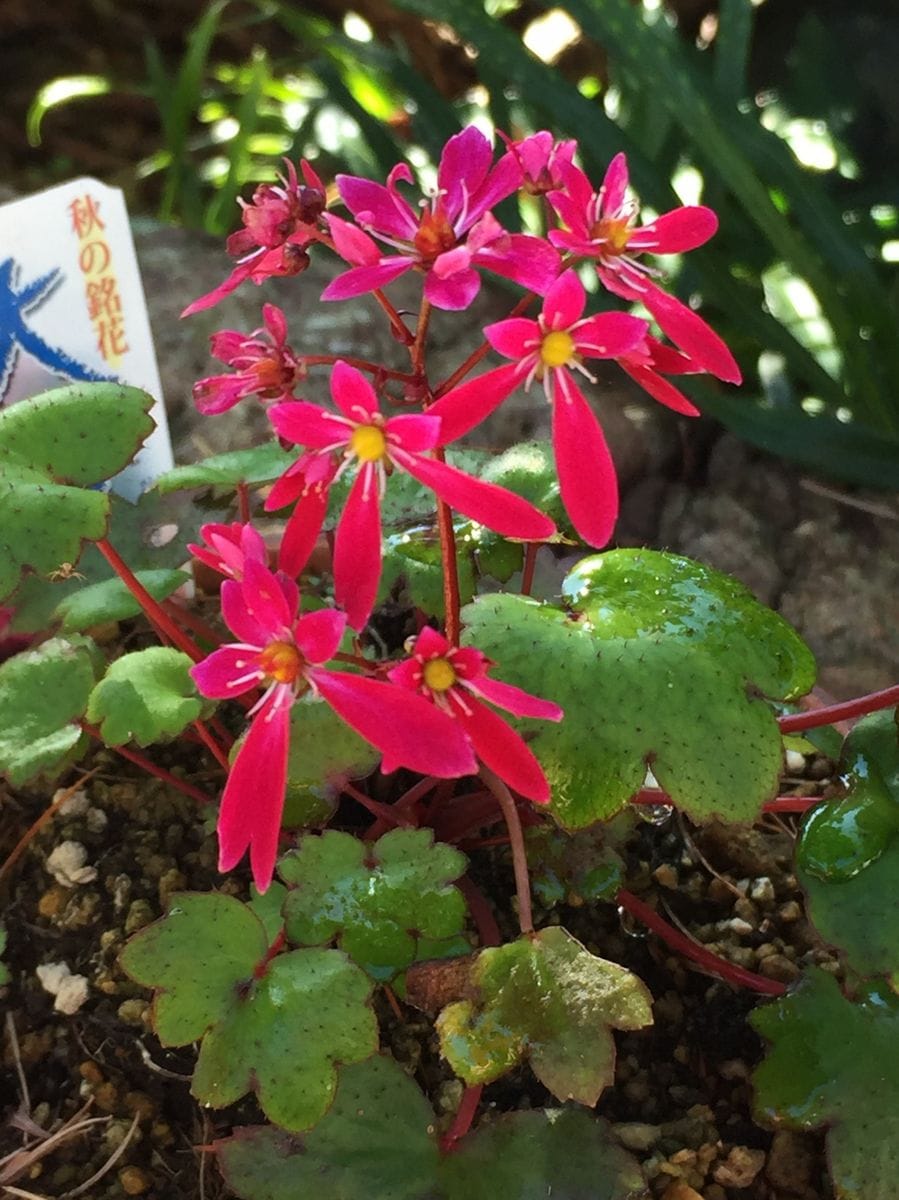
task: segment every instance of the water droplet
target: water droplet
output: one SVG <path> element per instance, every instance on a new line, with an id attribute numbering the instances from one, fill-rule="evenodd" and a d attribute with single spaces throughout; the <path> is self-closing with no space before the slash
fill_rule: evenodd
<path id="1" fill-rule="evenodd" d="M 617 910 L 622 931 L 626 936 L 637 939 L 645 939 L 648 935 L 648 928 L 641 923 L 627 910 L 623 907 L 619 906 Z"/>

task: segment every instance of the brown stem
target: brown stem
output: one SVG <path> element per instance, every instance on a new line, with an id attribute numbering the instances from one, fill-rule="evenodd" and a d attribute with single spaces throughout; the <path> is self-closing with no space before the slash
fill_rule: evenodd
<path id="1" fill-rule="evenodd" d="M 395 806 L 385 804 L 375 800 L 365 794 L 348 781 L 343 784 L 343 792 L 355 800 L 374 816 L 388 824 L 391 828 L 400 827 L 411 828 L 413 824 L 395 811 Z"/>
<path id="2" fill-rule="evenodd" d="M 457 881 L 456 885 L 463 895 L 470 913 L 477 929 L 479 939 L 482 946 L 489 947 L 495 947 L 502 944 L 502 936 L 489 903 L 484 895 L 467 874 Z"/>
<path id="3" fill-rule="evenodd" d="M 409 348 L 415 340 L 399 313 L 381 289 L 375 289 L 372 294 L 388 317 L 395 332 L 400 341 Z"/>
<path id="4" fill-rule="evenodd" d="M 241 481 L 236 484 L 236 491 L 239 509 L 239 519 L 244 524 L 249 523 L 251 519 L 250 508 L 250 497 L 249 488 L 246 482 Z"/>
<path id="5" fill-rule="evenodd" d="M 302 355 L 303 362 L 306 366 L 323 365 L 329 365 L 341 361 L 357 369 L 390 379 L 406 383 L 413 383 L 416 377 L 407 372 L 389 369 L 366 359 L 344 355 L 325 354 L 321 355 Z"/>
<path id="6" fill-rule="evenodd" d="M 492 346 L 486 341 L 476 350 L 446 379 L 438 385 L 434 391 L 434 396 L 436 400 L 455 387 L 489 352 Z M 523 314 L 535 298 L 535 293 L 530 292 L 521 298 L 509 314 L 508 320 Z"/>
<path id="7" fill-rule="evenodd" d="M 418 377 L 422 376 L 424 369 L 424 351 L 432 308 L 429 302 L 423 298 L 420 307 L 414 342 L 410 349 L 410 356 L 414 375 Z"/>
<path id="8" fill-rule="evenodd" d="M 781 982 L 758 975 L 723 959 L 671 925 L 648 905 L 623 888 L 617 895 L 617 903 L 657 934 L 672 948 L 698 964 L 706 970 L 735 985 L 748 988 L 763 994 L 780 996 L 786 992 L 786 986 Z"/>
<path id="9" fill-rule="evenodd" d="M 379 816 L 367 832 L 365 836 L 367 841 L 376 840 L 386 832 L 388 828 L 394 827 L 398 822 L 397 818 L 404 818 L 403 823 L 416 827 L 420 824 L 415 810 L 418 802 L 440 782 L 436 777 L 426 777 L 410 788 L 390 806 L 392 816 L 389 822 Z"/>
<path id="10" fill-rule="evenodd" d="M 524 551 L 524 557 L 521 586 L 520 591 L 523 596 L 530 596 L 532 590 L 537 553 L 539 549 L 539 543 L 531 542 L 526 544 Z"/>
<path id="11" fill-rule="evenodd" d="M 138 752 L 122 746 L 110 746 L 108 748 L 162 781 L 198 802 L 204 804 L 214 803 L 211 798 L 193 785 L 158 766 Z M 81 726 L 84 731 L 99 741 L 104 742 L 100 731 L 82 720 Z"/>
<path id="12" fill-rule="evenodd" d="M 138 602 L 152 624 L 174 644 L 197 663 L 207 656 L 174 622 L 160 604 L 146 590 L 107 539 L 103 538 L 95 542 L 98 549 Z"/>
<path id="13" fill-rule="evenodd" d="M 521 932 L 526 935 L 533 933 L 533 921 L 530 886 L 526 851 L 522 827 L 516 804 L 506 784 L 493 772 L 482 764 L 480 770 L 480 775 L 487 787 L 497 799 L 508 828 L 518 903 L 518 913 Z"/>
<path id="14" fill-rule="evenodd" d="M 824 797 L 779 796 L 762 804 L 762 812 L 801 813 L 822 802 Z M 638 805 L 668 805 L 673 806 L 672 798 L 664 790 L 657 788 L 642 788 L 631 798 L 630 803 Z"/>
<path id="15" fill-rule="evenodd" d="M 899 684 L 888 688 L 862 696 L 852 700 L 828 706 L 816 708 L 811 711 L 783 716 L 777 720 L 782 734 L 829 725 L 841 720 L 862 716 L 891 707 L 899 703 Z"/>
<path id="16" fill-rule="evenodd" d="M 446 637 L 451 646 L 458 646 L 461 632 L 461 600 L 456 547 L 451 508 L 439 497 L 437 503 L 437 517 L 443 572 L 443 591 L 445 614 L 445 629 Z M 445 461 L 445 453 L 440 449 L 435 452 L 435 457 L 441 461 Z"/>

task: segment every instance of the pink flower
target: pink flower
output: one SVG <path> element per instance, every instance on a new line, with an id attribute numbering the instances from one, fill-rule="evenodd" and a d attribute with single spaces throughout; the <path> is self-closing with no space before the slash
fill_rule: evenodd
<path id="1" fill-rule="evenodd" d="M 397 684 L 425 696 L 439 709 L 451 714 L 463 729 L 477 756 L 515 791 L 538 803 L 549 803 L 550 787 L 537 760 L 520 736 L 481 701 L 487 701 L 518 716 L 560 721 L 564 711 L 552 702 L 540 699 L 514 686 L 489 678 L 487 672 L 494 664 L 478 649 L 451 647 L 445 638 L 430 627 L 425 627 L 416 640 L 410 657 L 389 671 L 389 678 Z"/>
<path id="2" fill-rule="evenodd" d="M 526 540 L 544 540 L 554 533 L 553 522 L 520 497 L 494 484 L 482 482 L 449 465 L 429 456 L 429 452 L 451 440 L 443 435 L 440 420 L 429 413 L 400 415 L 386 419 L 380 413 L 375 389 L 360 371 L 338 360 L 331 375 L 331 394 L 340 413 L 331 413 L 315 405 L 299 401 L 275 404 L 268 413 L 279 436 L 315 451 L 297 464 L 295 476 L 283 475 L 266 507 L 282 506 L 291 487 L 302 486 L 295 519 L 303 523 L 302 546 L 314 544 L 310 527 L 325 513 L 320 496 L 315 500 L 315 518 L 309 521 L 305 512 L 317 491 L 325 492 L 331 481 L 354 460 L 360 466 L 336 531 L 334 554 L 335 597 L 354 629 L 362 629 L 373 608 L 381 571 L 380 497 L 392 468 L 403 470 L 431 489 L 453 509 L 505 536 Z M 315 458 L 325 456 L 317 482 L 309 489 Z M 344 462 L 336 473 L 331 472 L 334 453 L 342 450 Z M 296 557 L 281 563 L 294 574 Z M 452 409 L 444 400 L 444 411 Z"/>
<path id="3" fill-rule="evenodd" d="M 627 198 L 628 172 L 625 154 L 619 153 L 611 162 L 599 192 L 595 194 L 585 173 L 571 164 L 562 173 L 565 189 L 551 192 L 547 197 L 568 230 L 553 230 L 547 235 L 552 244 L 577 256 L 595 259 L 600 280 L 611 292 L 627 300 L 642 302 L 671 340 L 688 354 L 698 367 L 727 382 L 740 383 L 740 370 L 725 344 L 696 313 L 657 286 L 650 277 L 657 273 L 639 258 L 646 252 L 661 254 L 682 253 L 701 246 L 716 233 L 718 222 L 713 210 L 703 206 L 682 206 L 643 226 L 636 226 L 637 204 Z"/>
<path id="4" fill-rule="evenodd" d="M 266 690 L 251 712 L 254 719 L 232 765 L 222 799 L 218 823 L 220 871 L 232 870 L 249 847 L 254 883 L 264 893 L 273 875 L 287 776 L 291 705 L 301 694 L 310 693 L 326 701 L 343 720 L 383 753 L 385 772 L 402 765 L 421 773 L 451 778 L 475 772 L 476 765 L 463 730 L 445 714 L 418 697 L 412 698 L 389 683 L 322 667 L 336 653 L 346 625 L 345 614 L 334 610 L 319 610 L 298 617 L 299 592 L 292 580 L 274 575 L 254 559 L 245 560 L 243 583 L 227 579 L 222 586 L 222 611 L 227 625 L 241 641 L 220 647 L 190 671 L 202 695 L 218 699 L 232 698 L 262 685 Z"/>
<path id="5" fill-rule="evenodd" d="M 562 170 L 571 165 L 577 146 L 576 140 L 556 141 L 550 131 L 540 131 L 523 139 L 516 141 L 499 132 L 508 149 L 517 158 L 523 174 L 523 188 L 532 195 L 543 195 L 562 185 Z"/>
<path id="6" fill-rule="evenodd" d="M 583 364 L 583 358 L 616 358 L 635 352 L 646 338 L 647 322 L 619 312 L 582 318 L 586 295 L 575 271 L 565 271 L 548 290 L 539 319 L 515 318 L 486 327 L 485 336 L 500 354 L 516 360 L 514 367 L 503 367 L 471 380 L 443 396 L 428 412 L 441 418 L 442 435 L 452 440 L 473 428 L 522 382 L 528 387 L 534 379 L 540 379 L 553 408 L 553 441 L 562 500 L 578 534 L 589 544 L 600 547 L 610 539 L 618 514 L 618 489 L 614 465 L 601 428 L 573 376 L 574 370 L 595 381 Z"/>
<path id="7" fill-rule="evenodd" d="M 250 204 L 240 198 L 244 228 L 231 235 L 227 241 L 228 252 L 240 261 L 226 280 L 215 289 L 190 304 L 181 315 L 185 317 L 213 306 L 248 279 L 258 284 L 271 277 L 299 274 L 308 265 L 309 259 L 304 247 L 321 236 L 318 223 L 326 202 L 324 184 L 305 160 L 300 163 L 306 186 L 300 184 L 295 166 L 286 160 L 287 178 L 279 176 L 279 185 L 264 184 L 257 187 Z"/>
<path id="8" fill-rule="evenodd" d="M 386 187 L 359 177 L 340 175 L 336 178 L 341 196 L 358 225 L 332 215 L 327 218 L 337 252 L 353 266 L 325 288 L 323 300 L 344 300 L 381 287 L 414 267 L 426 274 L 424 296 L 432 305 L 445 310 L 467 309 L 481 287 L 477 268 L 487 268 L 541 294 L 558 272 L 559 255 L 539 237 L 507 233 L 488 210 L 519 187 L 522 173 L 515 155 L 507 152 L 493 166 L 490 142 L 472 125 L 448 140 L 438 165 L 437 193 L 421 207 L 413 207 L 397 189 L 398 180 L 413 182 L 409 166 L 400 163 L 389 174 Z M 398 254 L 384 255 L 366 229 L 382 242 L 398 250 Z"/>
<path id="9" fill-rule="evenodd" d="M 263 539 L 257 530 L 249 523 L 234 522 L 230 524 L 208 523 L 200 527 L 200 536 L 207 545 L 188 544 L 187 548 L 193 556 L 217 572 L 239 581 L 243 578 L 245 562 L 249 559 L 263 565 L 267 564 L 267 551 Z"/>
<path id="10" fill-rule="evenodd" d="M 306 376 L 304 361 L 286 344 L 287 328 L 283 311 L 275 305 L 265 304 L 263 308 L 264 326 L 248 336 L 229 330 L 217 332 L 211 339 L 211 351 L 214 357 L 235 369 L 236 374 L 211 376 L 200 380 L 193 386 L 193 396 L 197 409 L 206 415 L 218 414 L 231 408 L 244 398 L 254 394 L 265 400 L 287 399 L 298 382 Z"/>
<path id="11" fill-rule="evenodd" d="M 677 412 L 687 416 L 700 416 L 700 410 L 669 381 L 662 374 L 684 374 L 697 373 L 700 369 L 689 357 L 647 334 L 646 339 L 638 346 L 617 359 L 618 364 L 642 388 L 657 401 Z"/>

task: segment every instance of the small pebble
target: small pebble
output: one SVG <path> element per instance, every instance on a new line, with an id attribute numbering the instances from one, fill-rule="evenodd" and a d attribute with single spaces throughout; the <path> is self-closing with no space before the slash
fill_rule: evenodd
<path id="1" fill-rule="evenodd" d="M 724 931 L 729 929 L 740 936 L 745 936 L 754 932 L 754 925 L 748 921 L 740 917 L 736 917 L 721 923 L 721 927 Z"/>
<path id="2" fill-rule="evenodd" d="M 44 869 L 60 884 L 65 887 L 73 887 L 91 882 L 97 878 L 97 869 L 87 865 L 88 852 L 85 846 L 78 842 L 68 840 L 57 845 L 47 858 Z"/>
<path id="3" fill-rule="evenodd" d="M 38 903 L 38 911 L 41 916 L 53 920 L 64 910 L 71 892 L 57 883 L 40 896 Z"/>
<path id="4" fill-rule="evenodd" d="M 736 916 L 751 925 L 753 929 L 757 926 L 759 919 L 759 913 L 755 904 L 749 899 L 745 897 L 740 897 L 734 904 L 734 912 Z"/>
<path id="5" fill-rule="evenodd" d="M 137 899 L 131 903 L 124 924 L 124 930 L 126 934 L 132 934 L 152 923 L 156 918 L 156 913 L 150 903 L 144 899 Z"/>
<path id="6" fill-rule="evenodd" d="M 94 833 L 101 833 L 107 828 L 108 822 L 107 814 L 101 809 L 97 808 L 90 808 L 86 815 L 86 825 L 89 832 Z"/>
<path id="7" fill-rule="evenodd" d="M 801 974 L 800 969 L 783 954 L 774 954 L 763 959 L 759 965 L 759 972 L 766 977 L 786 983 L 790 983 L 796 980 Z"/>
<path id="8" fill-rule="evenodd" d="M 772 880 L 766 876 L 762 876 L 753 881 L 750 887 L 749 895 L 752 900 L 758 903 L 764 904 L 773 903 L 775 899 L 775 889 Z"/>
<path id="9" fill-rule="evenodd" d="M 627 1149 L 637 1152 L 645 1152 L 652 1148 L 658 1141 L 661 1135 L 660 1126 L 636 1122 L 614 1124 L 613 1130 L 619 1142 Z"/>
<path id="10" fill-rule="evenodd" d="M 652 874 L 653 879 L 661 886 L 668 888 L 677 888 L 679 881 L 678 871 L 671 864 L 663 863 Z"/>
<path id="11" fill-rule="evenodd" d="M 119 1006 L 117 1012 L 119 1018 L 124 1024 L 135 1027 L 144 1027 L 148 1006 L 145 1000 L 138 998 L 131 998 L 123 1001 Z"/>
<path id="12" fill-rule="evenodd" d="M 86 790 L 78 789 L 62 804 L 58 811 L 60 816 L 68 817 L 84 815 L 89 806 L 89 802 Z M 66 789 L 57 789 L 52 798 L 54 804 Z"/>
<path id="13" fill-rule="evenodd" d="M 794 749 L 787 749 L 785 755 L 787 773 L 794 776 L 800 776 L 805 773 L 806 767 L 806 761 L 805 757 L 801 752 Z"/>
<path id="14" fill-rule="evenodd" d="M 152 1180 L 146 1171 L 134 1166 L 129 1166 L 121 1170 L 118 1174 L 119 1182 L 126 1195 L 133 1196 L 138 1196 L 147 1192 L 152 1185 Z"/>
<path id="15" fill-rule="evenodd" d="M 793 899 L 782 904 L 778 910 L 778 916 L 781 921 L 785 923 L 791 923 L 800 919 L 802 915 L 802 909 L 799 903 Z"/>
<path id="16" fill-rule="evenodd" d="M 89 990 L 88 980 L 83 975 L 73 974 L 65 961 L 37 965 L 36 973 L 43 989 L 55 997 L 54 1010 L 65 1015 L 72 1015 L 80 1009 L 88 998 Z"/>
<path id="17" fill-rule="evenodd" d="M 713 1171 L 713 1178 L 720 1184 L 729 1188 L 741 1189 L 750 1186 L 765 1164 L 766 1156 L 764 1151 L 743 1146 L 733 1146 L 725 1161 L 717 1165 Z"/>

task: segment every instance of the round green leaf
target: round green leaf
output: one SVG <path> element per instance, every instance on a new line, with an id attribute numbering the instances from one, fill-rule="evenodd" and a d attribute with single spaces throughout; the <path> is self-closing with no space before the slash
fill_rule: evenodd
<path id="1" fill-rule="evenodd" d="M 649 1194 L 638 1163 L 615 1141 L 606 1124 L 581 1111 L 569 1109 L 522 1112 L 504 1115 L 463 1140 L 455 1151 L 441 1162 L 441 1180 L 448 1200 L 571 1200 L 636 1200 Z"/>
<path id="2" fill-rule="evenodd" d="M 612 899 L 623 884 L 624 861 L 614 846 L 607 823 L 571 833 L 550 825 L 534 827 L 527 832 L 528 859 L 534 893 L 546 908 L 562 903 L 580 904 L 586 901 Z M 629 814 L 623 813 L 615 821 L 624 821 Z M 632 828 L 632 821 L 626 821 L 628 828 Z"/>
<path id="3" fill-rule="evenodd" d="M 899 871 L 899 739 L 894 711 L 870 714 L 856 725 L 845 741 L 840 771 L 849 788 L 843 798 L 816 806 L 804 824 L 797 846 L 797 875 L 807 895 L 809 916 L 824 940 L 842 949 L 851 968 L 864 976 L 890 975 L 899 983 L 899 907 L 886 898 L 894 898 Z"/>
<path id="4" fill-rule="evenodd" d="M 81 737 L 80 719 L 84 714 L 95 678 L 90 651 L 86 644 L 54 638 L 12 657 L 0 666 L 0 771 L 6 774 L 13 786 L 19 786 L 43 772 L 51 772 L 60 766 Z"/>
<path id="5" fill-rule="evenodd" d="M 106 745 L 120 745 L 132 739 L 144 746 L 163 738 L 176 736 L 201 714 L 202 704 L 189 673 L 192 662 L 185 653 L 166 647 L 153 647 L 124 655 L 110 665 L 103 680 L 98 683 L 91 694 L 87 711 L 88 720 L 98 725 Z"/>
<path id="6" fill-rule="evenodd" d="M 617 812 L 643 784 L 647 765 L 676 803 L 696 819 L 750 820 L 776 791 L 782 759 L 782 743 L 773 712 L 761 697 L 784 699 L 807 692 L 814 679 L 812 654 L 786 622 L 758 603 L 740 583 L 688 559 L 653 551 L 618 550 L 585 558 L 565 580 L 564 593 L 575 614 L 512 595 L 483 596 L 465 609 L 466 639 L 498 662 L 497 677 L 561 704 L 566 713 L 562 723 L 532 721 L 522 724 L 553 788 L 553 812 L 564 827 L 581 828 Z"/>
<path id="7" fill-rule="evenodd" d="M 242 450 L 232 451 L 209 457 L 197 463 L 178 466 L 167 472 L 156 481 L 155 487 L 162 495 L 179 490 L 216 486 L 232 488 L 241 483 L 254 485 L 271 482 L 280 476 L 296 459 L 297 454 L 284 451 L 278 441 L 274 441 Z"/>
<path id="8" fill-rule="evenodd" d="M 652 1023 L 651 996 L 643 983 L 627 969 L 592 955 L 562 927 L 551 927 L 512 943 L 480 952 L 470 978 L 477 998 L 448 1005 L 437 1019 L 441 1051 L 455 1072 L 470 1085 L 492 1082 L 526 1057 L 539 1080 L 557 1097 L 593 1106 L 614 1075 L 615 1047 L 609 1028 L 635 1030 Z"/>
<path id="9" fill-rule="evenodd" d="M 483 479 L 513 491 L 549 515 L 562 531 L 571 531 L 570 522 L 561 500 L 554 454 L 551 444 L 546 441 L 532 441 L 514 445 L 488 461 L 481 474 Z"/>
<path id="10" fill-rule="evenodd" d="M 376 980 L 387 981 L 415 960 L 418 938 L 446 939 L 458 934 L 464 925 L 465 905 L 461 893 L 450 883 L 466 871 L 466 858 L 450 846 L 434 843 L 431 830 L 396 829 L 370 846 L 338 830 L 304 838 L 297 849 L 282 858 L 278 870 L 290 889 L 284 907 L 287 935 L 293 944 L 321 945 L 336 937 L 341 948 Z"/>
<path id="11" fill-rule="evenodd" d="M 340 1069 L 336 1094 L 330 1110 L 310 1133 L 297 1137 L 269 1127 L 244 1128 L 215 1146 L 228 1186 L 246 1200 L 293 1200 L 307 1195 L 318 1200 L 424 1200 L 433 1197 L 438 1155 L 431 1108 L 415 1084 L 392 1059 L 376 1056 L 360 1064 Z"/>
<path id="12" fill-rule="evenodd" d="M 141 606 L 123 581 L 116 577 L 83 587 L 63 599 L 57 606 L 51 619 L 60 622 L 63 632 L 79 632 L 103 623 L 129 619 L 142 612 Z M 187 573 L 179 570 L 154 570 L 135 573 L 138 580 L 155 600 L 165 599 L 191 578 Z"/>
<path id="13" fill-rule="evenodd" d="M 755 1072 L 756 1109 L 763 1118 L 803 1129 L 828 1126 L 827 1144 L 835 1193 L 842 1200 L 893 1200 L 899 1168 L 899 998 L 884 986 L 863 991 L 856 1003 L 844 997 L 833 976 L 814 968 L 788 996 L 756 1009 L 749 1020 L 772 1045 L 766 1058 Z"/>
<path id="14" fill-rule="evenodd" d="M 317 814 L 326 815 L 322 810 L 322 801 L 340 791 L 347 780 L 361 777 L 370 773 L 380 760 L 380 752 L 353 730 L 325 703 L 309 694 L 293 705 L 287 775 L 287 801 Z"/>

